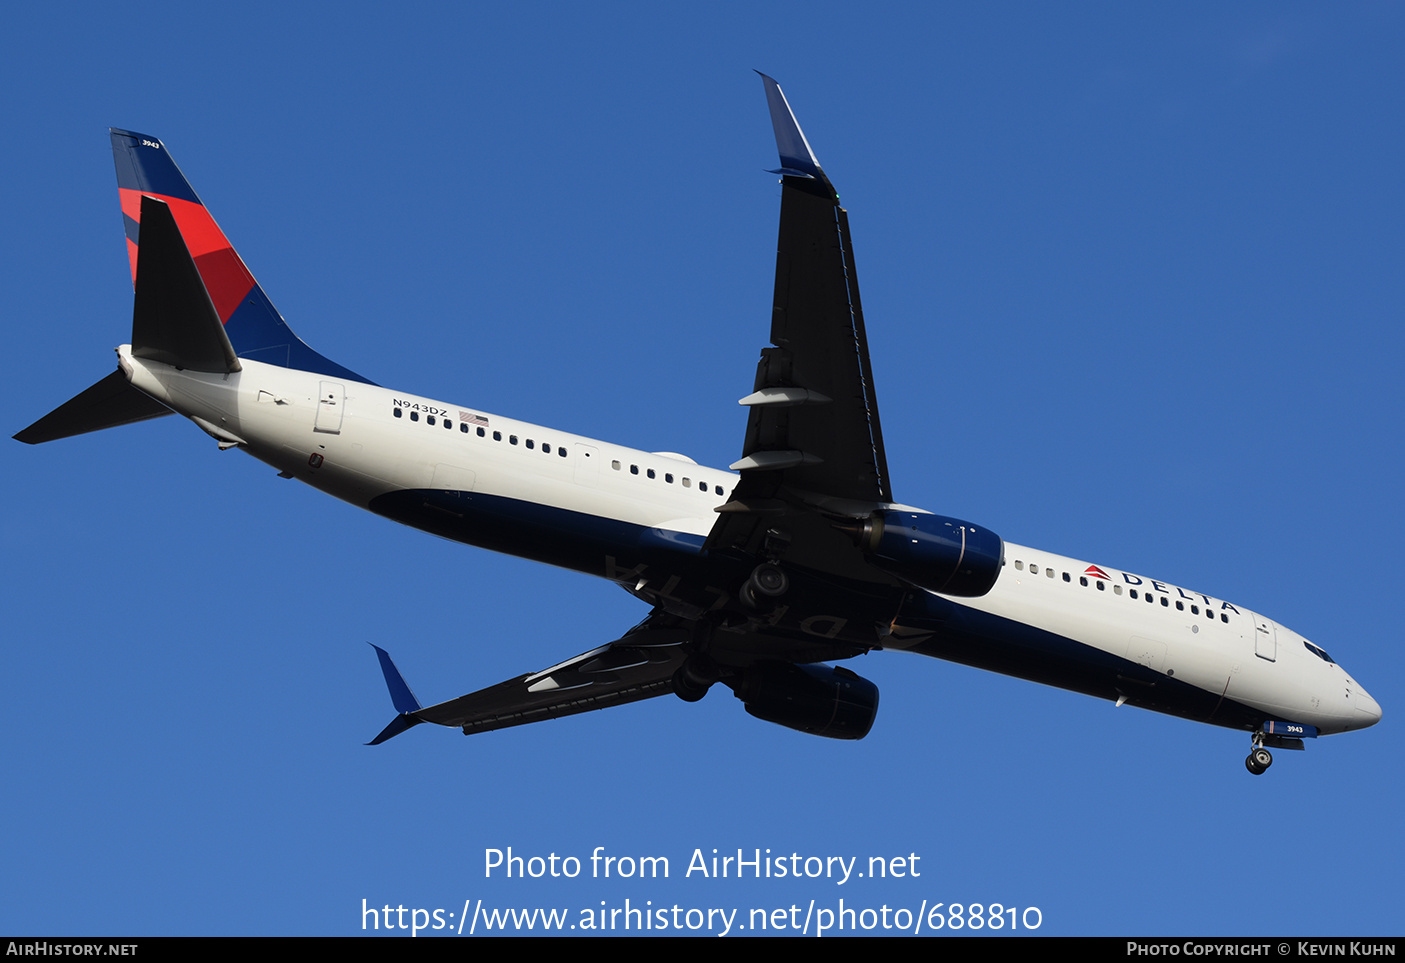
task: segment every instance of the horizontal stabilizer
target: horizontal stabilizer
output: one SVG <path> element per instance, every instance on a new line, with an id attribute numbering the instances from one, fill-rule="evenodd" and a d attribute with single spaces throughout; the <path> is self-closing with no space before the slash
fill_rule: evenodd
<path id="1" fill-rule="evenodd" d="M 35 444 L 172 414 L 170 410 L 132 386 L 120 370 L 115 371 L 15 435 L 15 439 L 28 444 Z"/>
<path id="2" fill-rule="evenodd" d="M 240 370 L 240 363 L 167 203 L 145 195 L 141 202 L 141 242 L 137 265 L 131 353 L 136 357 L 199 372 L 226 373 Z"/>

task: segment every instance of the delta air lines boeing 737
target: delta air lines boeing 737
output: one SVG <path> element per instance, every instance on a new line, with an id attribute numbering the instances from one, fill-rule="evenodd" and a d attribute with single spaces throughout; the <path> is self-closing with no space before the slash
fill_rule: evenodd
<path id="1" fill-rule="evenodd" d="M 896 502 L 889 476 L 846 213 L 775 80 L 762 76 L 780 158 L 782 195 L 770 346 L 761 349 L 740 457 L 726 470 L 702 466 L 681 455 L 636 450 L 377 385 L 311 349 L 291 332 L 157 138 L 114 128 L 111 138 L 135 290 L 131 343 L 117 347 L 118 369 L 14 437 L 33 444 L 174 413 L 191 420 L 224 448 L 237 448 L 310 486 L 388 518 L 449 539 L 605 577 L 650 606 L 646 617 L 621 637 L 555 665 L 434 706 L 421 706 L 384 650 L 376 650 L 397 714 L 373 745 L 424 721 L 480 732 L 671 694 L 696 702 L 720 681 L 758 718 L 821 736 L 859 740 L 871 729 L 878 708 L 877 686 L 836 662 L 888 648 L 949 660 L 1251 734 L 1247 769 L 1259 775 L 1272 763 L 1270 748 L 1302 749 L 1305 739 L 1369 727 L 1382 717 L 1378 703 L 1320 646 L 1241 605 L 1155 579 L 1005 542 L 989 528 Z"/>

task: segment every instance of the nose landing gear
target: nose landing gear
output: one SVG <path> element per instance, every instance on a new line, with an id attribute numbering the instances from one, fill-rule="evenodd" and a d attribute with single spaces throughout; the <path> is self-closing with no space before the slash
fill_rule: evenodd
<path id="1" fill-rule="evenodd" d="M 1273 760 L 1268 748 L 1303 751 L 1305 738 L 1315 738 L 1318 731 L 1315 727 L 1301 723 L 1270 720 L 1264 722 L 1262 727 L 1252 732 L 1253 748 L 1245 761 L 1246 767 L 1252 774 L 1259 775 L 1268 769 Z"/>

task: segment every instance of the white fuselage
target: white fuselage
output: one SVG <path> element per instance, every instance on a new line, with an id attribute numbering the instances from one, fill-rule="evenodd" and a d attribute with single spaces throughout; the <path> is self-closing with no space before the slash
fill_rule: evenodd
<path id="1" fill-rule="evenodd" d="M 738 479 L 732 472 L 704 467 L 678 455 L 643 452 L 375 386 L 244 360 L 240 371 L 222 375 L 192 372 L 132 357 L 129 346 L 118 348 L 120 364 L 135 387 L 195 422 L 227 446 L 237 445 L 281 472 L 366 509 L 377 496 L 408 490 L 440 489 L 508 499 L 685 537 L 700 546 Z M 1235 604 L 1137 575 L 1007 543 L 1005 568 L 991 591 L 982 597 L 950 600 L 956 604 L 1057 635 L 1262 712 L 1264 717 L 1312 725 L 1324 734 L 1364 728 L 1380 719 L 1380 707 L 1343 669 L 1293 631 Z M 619 579 L 603 556 L 592 574 Z M 905 648 L 896 633 L 883 646 Z"/>

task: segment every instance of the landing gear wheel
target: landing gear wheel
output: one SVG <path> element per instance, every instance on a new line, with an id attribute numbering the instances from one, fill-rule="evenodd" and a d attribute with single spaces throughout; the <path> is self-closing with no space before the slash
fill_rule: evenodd
<path id="1" fill-rule="evenodd" d="M 754 592 L 764 596 L 773 597 L 778 597 L 784 594 L 788 590 L 789 584 L 788 577 L 782 568 L 775 563 L 767 563 L 757 567 L 751 574 L 748 581 L 748 585 L 753 588 Z"/>
<path id="2" fill-rule="evenodd" d="M 766 607 L 765 599 L 778 597 L 785 594 L 789 587 L 789 580 L 784 570 L 776 562 L 768 562 L 757 566 L 742 585 L 738 592 L 738 596 L 743 605 L 750 609 L 759 611 Z"/>
<path id="3" fill-rule="evenodd" d="M 697 702 L 705 697 L 713 684 L 718 681 L 719 674 L 716 664 L 704 654 L 693 654 L 675 672 L 672 681 L 674 693 L 685 702 Z"/>
<path id="4" fill-rule="evenodd" d="M 1256 729 L 1252 735 L 1252 746 L 1251 751 L 1245 762 L 1246 767 L 1251 773 L 1258 775 L 1262 774 L 1271 766 L 1273 759 L 1271 753 L 1264 747 L 1265 733 L 1262 729 Z M 1300 740 L 1297 748 L 1301 748 Z"/>
<path id="5" fill-rule="evenodd" d="M 1245 761 L 1246 768 L 1253 774 L 1259 775 L 1265 772 L 1272 763 L 1271 753 L 1263 747 L 1255 747 Z"/>

